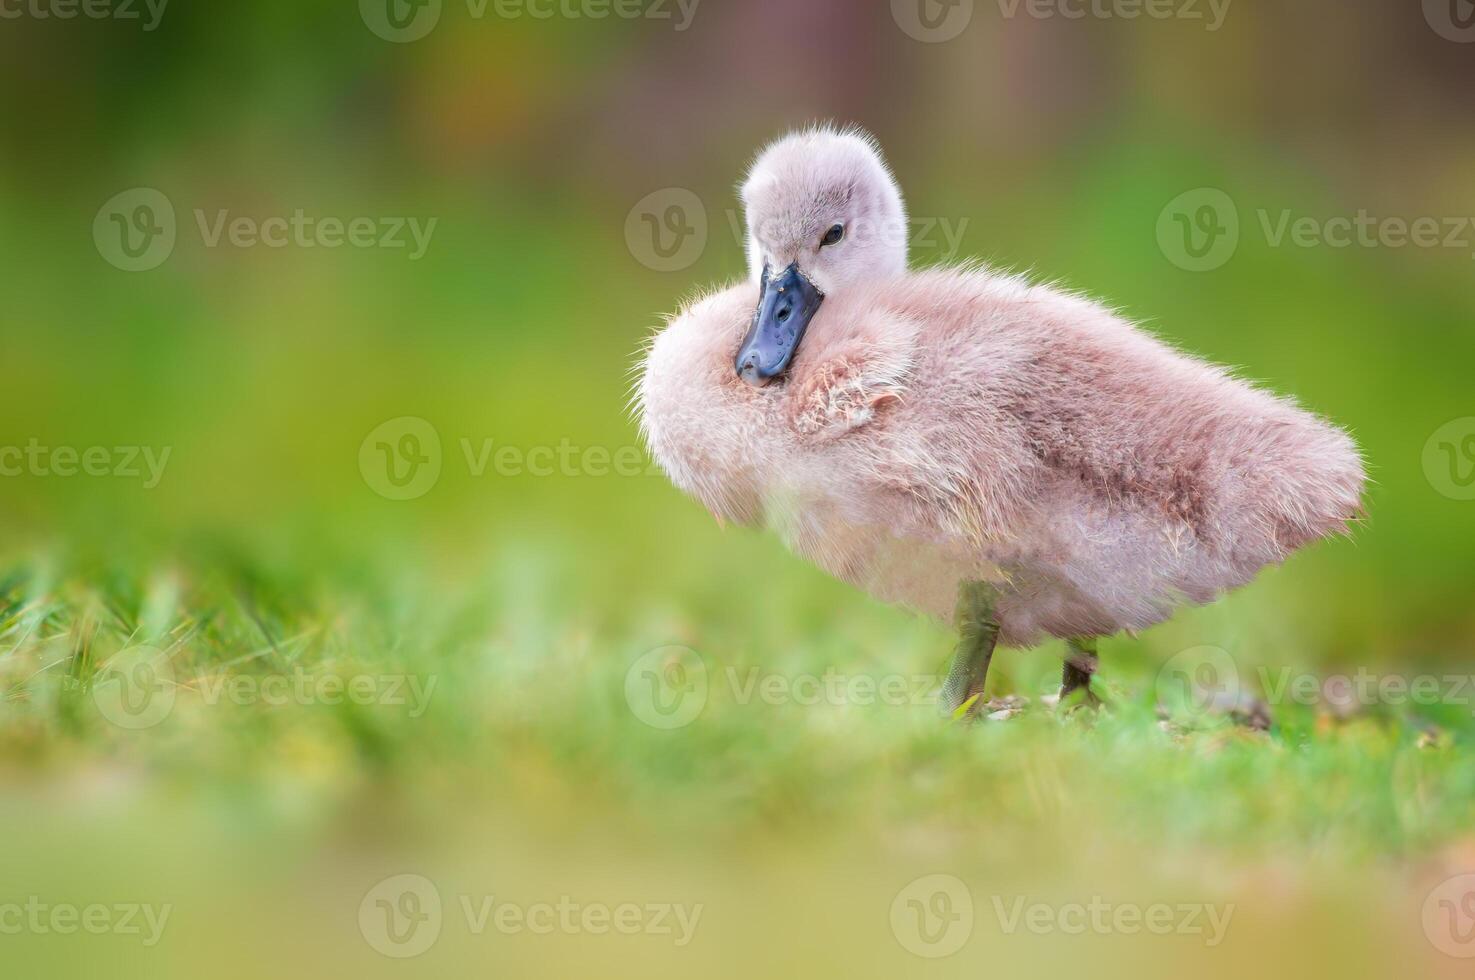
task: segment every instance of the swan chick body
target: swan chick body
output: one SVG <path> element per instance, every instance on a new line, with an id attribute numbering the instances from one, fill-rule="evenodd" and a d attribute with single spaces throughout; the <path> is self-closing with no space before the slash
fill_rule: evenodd
<path id="1" fill-rule="evenodd" d="M 712 291 L 689 303 L 651 340 L 635 392 L 641 427 L 651 451 L 673 482 L 722 520 L 775 529 L 794 552 L 884 601 L 899 603 L 959 626 L 977 613 L 994 627 L 966 674 L 999 643 L 1023 647 L 1050 636 L 1074 640 L 1065 688 L 1087 684 L 1096 663 L 1090 637 L 1150 627 L 1185 602 L 1205 603 L 1315 540 L 1342 531 L 1358 513 L 1365 476 L 1358 451 L 1346 433 L 1281 398 L 1168 346 L 1091 299 L 976 266 L 906 271 L 905 208 L 873 141 L 861 134 L 820 129 L 786 137 L 760 155 L 744 187 L 751 280 Z M 793 268 L 823 294 L 777 378 L 757 386 L 741 362 L 758 329 L 753 303 L 773 270 Z M 982 677 L 968 680 L 969 694 L 982 693 Z"/>

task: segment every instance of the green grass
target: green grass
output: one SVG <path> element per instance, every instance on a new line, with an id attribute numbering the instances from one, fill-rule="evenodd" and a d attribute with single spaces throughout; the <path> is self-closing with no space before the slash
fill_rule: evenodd
<path id="1" fill-rule="evenodd" d="M 0 761 L 18 779 L 58 765 L 129 763 L 138 779 L 174 783 L 201 797 L 296 785 L 340 800 L 392 785 L 447 784 L 496 798 L 505 779 L 534 778 L 592 798 L 615 814 L 724 835 L 827 831 L 839 824 L 898 834 L 915 820 L 971 822 L 982 809 L 1005 838 L 1037 821 L 1040 801 L 1018 791 L 1038 764 L 1052 772 L 1050 793 L 1091 799 L 1109 833 L 1135 845 L 1262 855 L 1336 842 L 1341 859 L 1415 858 L 1456 839 L 1475 817 L 1475 728 L 1469 705 L 1372 705 L 1340 719 L 1326 706 L 1273 703 L 1274 726 L 1264 734 L 1209 718 L 1189 730 L 1160 719 L 1157 672 L 1192 613 L 1148 636 L 1102 642 L 1103 675 L 1112 708 L 1099 717 L 1059 717 L 1037 699 L 1058 687 L 1059 645 L 1000 653 L 989 691 L 1033 699 L 1017 718 L 963 725 L 940 719 L 935 698 L 951 641 L 943 630 L 835 589 L 801 568 L 754 580 L 702 625 L 671 604 L 630 615 L 585 605 L 572 564 L 500 563 L 448 583 L 405 569 L 288 575 L 236 558 L 210 570 L 192 566 L 139 574 L 74 570 L 40 562 L 15 569 L 0 592 L 0 635 L 5 696 Z M 642 681 L 627 695 L 627 675 L 646 653 L 668 645 L 692 650 L 707 690 L 700 715 L 668 731 L 647 724 Z M 132 695 L 168 703 L 140 714 L 142 728 L 109 720 L 119 652 L 141 647 L 159 651 L 158 683 L 129 678 Z M 1246 691 L 1257 691 L 1266 675 L 1242 652 L 1237 658 Z M 355 679 L 364 686 L 351 697 L 324 678 Z M 743 609 L 765 609 L 759 628 L 747 632 Z M 650 806 L 675 794 L 682 806 L 651 812 Z M 1254 603 L 1231 599 L 1234 609 L 1254 614 Z"/>
<path id="2" fill-rule="evenodd" d="M 1475 754 L 1468 708 L 1375 708 L 1339 722 L 1315 708 L 1281 704 L 1269 733 L 1216 725 L 1192 733 L 1165 729 L 1156 714 L 1156 670 L 1187 634 L 1275 609 L 1259 589 L 1101 649 L 1112 711 L 1060 718 L 1034 701 L 1020 717 L 968 726 L 943 721 L 930 701 L 950 643 L 945 632 L 852 594 L 746 535 L 732 549 L 769 574 L 724 581 L 725 553 L 688 560 L 669 602 L 636 585 L 631 609 L 570 551 L 504 551 L 480 568 L 415 567 L 371 556 L 310 570 L 247 551 L 198 550 L 189 562 L 147 570 L 81 565 L 63 556 L 18 565 L 2 586 L 0 772 L 10 789 L 1 812 L 14 833 L 38 804 L 64 816 L 30 828 L 15 880 L 55 893 L 72 874 L 119 895 L 163 894 L 176 904 L 176 966 L 208 964 L 221 954 L 205 939 L 226 913 L 303 945 L 242 950 L 239 968 L 322 962 L 393 971 L 351 928 L 360 897 L 379 877 L 425 872 L 446 892 L 643 896 L 678 893 L 707 904 L 707 929 L 681 951 L 646 939 L 602 952 L 589 936 L 554 943 L 465 935 L 438 943 L 429 963 L 584 968 L 613 955 L 623 969 L 717 969 L 757 929 L 795 962 L 815 962 L 811 939 L 848 944 L 838 960 L 859 971 L 920 965 L 884 927 L 892 895 L 914 877 L 944 871 L 968 881 L 978 904 L 978 933 L 955 970 L 997 956 L 1027 964 L 1075 963 L 1081 946 L 1001 933 L 989 896 L 1030 896 L 1032 901 L 1217 901 L 1241 910 L 1216 963 L 1235 969 L 1258 943 L 1286 945 L 1335 905 L 1368 929 L 1339 954 L 1429 957 L 1415 919 L 1389 919 L 1381 902 L 1416 910 L 1428 869 L 1450 859 L 1475 825 Z M 683 728 L 657 729 L 627 674 L 651 649 L 688 646 L 707 672 L 706 704 Z M 143 645 L 161 651 L 153 692 L 169 709 L 140 729 L 116 711 L 118 652 Z M 1056 682 L 1059 650 L 1049 647 L 997 659 L 993 690 L 1036 698 Z M 1154 937 L 1091 936 L 1103 950 L 1134 947 L 1170 962 L 1175 947 Z M 54 962 L 55 937 L 22 937 L 11 945 L 21 963 Z M 65 947 L 82 964 L 124 946 L 116 936 Z M 829 673 L 856 685 L 835 699 L 806 684 Z M 357 704 L 323 680 L 367 683 Z M 1281 919 L 1256 911 L 1269 897 L 1283 906 Z M 1250 676 L 1255 658 L 1243 647 L 1236 656 Z M 1255 633 L 1241 624 L 1227 642 Z"/>

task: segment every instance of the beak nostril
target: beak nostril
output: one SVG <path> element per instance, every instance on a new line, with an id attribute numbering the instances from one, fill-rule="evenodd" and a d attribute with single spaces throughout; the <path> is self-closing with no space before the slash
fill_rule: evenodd
<path id="1" fill-rule="evenodd" d="M 786 307 L 779 310 L 777 316 L 778 321 L 781 323 L 787 321 L 791 314 L 791 308 Z"/>

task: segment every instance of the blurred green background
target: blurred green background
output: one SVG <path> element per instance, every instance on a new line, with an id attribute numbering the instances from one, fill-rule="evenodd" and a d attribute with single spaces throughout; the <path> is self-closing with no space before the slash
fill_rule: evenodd
<path id="1" fill-rule="evenodd" d="M 1269 952 L 1298 971 L 1416 960 L 1449 969 L 1418 927 L 1426 875 L 1473 869 L 1469 706 L 1434 714 L 1451 745 L 1432 755 L 1417 745 L 1423 722 L 1383 717 L 1329 730 L 1316 711 L 1292 712 L 1273 736 L 1180 747 L 1158 733 L 1150 703 L 1156 664 L 1191 646 L 1224 647 L 1243 668 L 1468 672 L 1475 652 L 1472 358 L 1475 354 L 1475 39 L 1451 4 L 1167 4 L 1176 17 L 1124 16 L 1134 4 L 814 0 L 477 3 L 327 0 L 95 8 L 117 16 L 60 16 L 66 0 L 25 0 L 0 18 L 0 447 L 108 448 L 105 476 L 26 462 L 0 476 L 0 799 L 12 896 L 123 902 L 164 895 L 178 907 L 164 942 L 146 951 L 118 936 L 0 935 L 0 961 L 58 976 L 105 962 L 120 975 L 584 969 L 645 973 L 1113 968 L 1127 956 L 1213 976 L 1260 968 Z M 716 693 L 697 724 L 663 733 L 631 717 L 621 685 L 636 658 L 673 643 L 696 649 L 716 682 L 728 669 L 872 676 L 937 672 L 948 634 L 827 580 L 762 535 L 722 529 L 643 462 L 605 471 L 640 445 L 625 405 L 639 345 L 686 296 L 744 273 L 735 185 L 759 145 L 815 119 L 857 123 L 877 134 L 909 200 L 916 262 L 982 259 L 1094 294 L 1182 348 L 1230 366 L 1349 428 L 1369 460 L 1368 519 L 1350 540 L 1322 544 L 1229 599 L 1104 649 L 1105 672 L 1128 706 L 1091 732 L 1028 720 L 960 736 L 921 708 L 737 704 Z M 647 937 L 452 937 L 410 961 L 378 956 L 353 923 L 361 896 L 386 874 L 425 873 L 451 894 L 678 896 L 707 903 L 707 929 L 683 950 Z M 131 732 L 96 716 L 95 685 L 116 651 L 142 641 L 167 650 L 179 679 L 207 671 L 405 672 L 439 682 L 430 709 L 196 704 L 188 680 L 164 723 Z M 1213 959 L 1182 937 L 996 935 L 988 896 L 1004 888 L 1039 898 L 1190 894 L 1240 902 L 1241 927 Z M 964 951 L 939 961 L 913 955 L 885 924 L 897 888 L 930 872 L 954 872 L 973 887 L 980 926 Z M 371 221 L 376 235 L 403 218 L 430 232 L 424 248 L 209 242 L 221 215 L 251 227 L 303 218 Z M 1228 199 L 1238 246 L 1200 272 L 1174 242 L 1175 210 Z M 1280 224 L 1357 217 L 1378 218 L 1382 244 L 1296 244 Z M 440 473 L 406 498 L 375 467 L 380 439 L 433 456 Z M 1053 650 L 1000 658 L 999 693 L 1042 694 L 1059 668 Z M 131 272 L 120 232 L 168 226 L 175 244 L 154 268 Z M 1403 244 L 1388 223 L 1437 220 L 1439 243 Z"/>

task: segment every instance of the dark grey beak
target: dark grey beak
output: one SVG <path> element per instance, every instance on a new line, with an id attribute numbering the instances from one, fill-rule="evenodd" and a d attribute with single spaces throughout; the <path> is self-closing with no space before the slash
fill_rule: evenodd
<path id="1" fill-rule="evenodd" d="M 808 325 L 825 297 L 799 270 L 796 264 L 792 264 L 776 277 L 771 277 L 769 268 L 765 266 L 759 300 L 751 328 L 738 351 L 734 365 L 738 376 L 752 386 L 761 387 L 782 374 L 788 367 Z"/>

